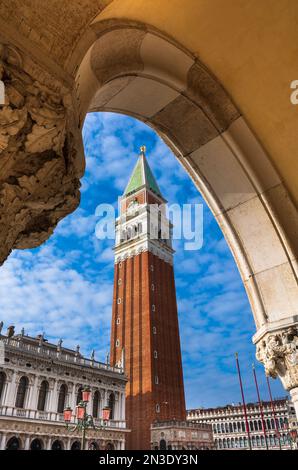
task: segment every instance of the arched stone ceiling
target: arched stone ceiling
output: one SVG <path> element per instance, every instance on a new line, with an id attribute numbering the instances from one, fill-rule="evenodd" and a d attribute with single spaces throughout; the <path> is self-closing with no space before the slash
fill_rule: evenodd
<path id="1" fill-rule="evenodd" d="M 297 150 L 298 146 L 298 107 L 293 106 L 290 101 L 290 82 L 297 78 L 298 32 L 298 4 L 296 0 L 268 0 L 264 3 L 257 0 L 225 0 L 186 0 L 181 7 L 181 0 L 141 0 L 137 2 L 130 0 L 115 0 L 92 22 L 95 29 L 98 21 L 110 18 L 127 18 L 149 24 L 168 34 L 191 51 L 212 71 L 228 92 L 254 132 L 262 143 L 296 201 L 298 203 L 298 186 L 297 182 L 298 166 Z"/>
<path id="2" fill-rule="evenodd" d="M 263 145 L 295 201 L 298 202 L 298 187 L 297 183 L 298 165 L 297 153 L 298 141 L 297 133 L 298 119 L 297 108 L 290 103 L 290 81 L 297 79 L 298 5 L 297 0 L 267 0 L 263 2 L 256 0 L 212 0 L 99 0 L 63 1 L 57 0 L 2 0 L 0 6 L 0 36 L 12 37 L 12 42 L 35 55 L 59 76 L 70 83 L 79 63 L 96 37 L 96 31 L 101 20 L 113 18 L 123 18 L 147 23 L 169 35 L 199 58 L 219 80 L 230 95 Z"/>
<path id="3" fill-rule="evenodd" d="M 266 323 L 283 322 L 287 323 L 294 313 L 297 290 L 296 283 L 297 234 L 298 230 L 295 220 L 295 209 L 287 196 L 286 190 L 278 174 L 274 169 L 265 153 L 228 95 L 217 80 L 196 57 L 157 31 L 143 24 L 113 20 L 101 22 L 97 40 L 87 52 L 77 72 L 76 86 L 82 124 L 86 111 L 112 111 L 132 115 L 154 127 L 169 144 L 204 196 L 212 210 L 228 241 L 238 264 L 254 312 L 257 328 L 266 328 Z M 286 285 L 288 294 L 286 299 L 281 293 Z"/>

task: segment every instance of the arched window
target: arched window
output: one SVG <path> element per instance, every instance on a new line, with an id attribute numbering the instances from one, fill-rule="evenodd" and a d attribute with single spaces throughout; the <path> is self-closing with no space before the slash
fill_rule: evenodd
<path id="1" fill-rule="evenodd" d="M 6 376 L 4 372 L 0 372 L 0 404 L 1 402 L 4 391 L 4 387 L 6 382 Z"/>
<path id="2" fill-rule="evenodd" d="M 67 392 L 67 386 L 64 384 L 62 384 L 59 391 L 58 401 L 57 412 L 62 414 L 65 408 L 65 407 Z"/>
<path id="3" fill-rule="evenodd" d="M 108 405 L 110 409 L 110 419 L 112 420 L 114 419 L 115 407 L 115 397 L 114 393 L 111 393 L 109 397 Z"/>
<path id="4" fill-rule="evenodd" d="M 106 450 L 114 450 L 115 448 L 113 444 L 111 443 L 107 443 L 106 448 Z"/>
<path id="5" fill-rule="evenodd" d="M 82 400 L 82 395 L 83 387 L 79 387 L 77 394 L 77 398 L 76 403 L 78 406 L 79 402 L 83 401 Z"/>
<path id="6" fill-rule="evenodd" d="M 58 440 L 55 440 L 52 445 L 51 449 L 54 450 L 63 450 L 63 445 L 62 441 Z"/>
<path id="7" fill-rule="evenodd" d="M 16 399 L 15 406 L 19 408 L 24 408 L 25 400 L 29 382 L 28 383 L 28 379 L 26 376 L 22 376 L 20 380 L 18 386 Z"/>
<path id="8" fill-rule="evenodd" d="M 267 430 L 270 430 L 271 428 L 271 424 L 270 419 L 267 419 L 266 422 L 267 426 Z"/>
<path id="9" fill-rule="evenodd" d="M 94 418 L 98 418 L 99 416 L 99 410 L 100 398 L 100 394 L 98 390 L 96 390 L 93 397 L 93 414 L 92 414 Z"/>
<path id="10" fill-rule="evenodd" d="M 90 443 L 88 449 L 89 450 L 99 450 L 99 444 L 98 446 L 97 442 L 94 441 Z"/>
<path id="11" fill-rule="evenodd" d="M 30 446 L 30 450 L 42 450 L 43 448 L 43 444 L 41 440 L 36 438 L 32 441 Z"/>
<path id="12" fill-rule="evenodd" d="M 20 444 L 20 440 L 16 437 L 12 437 L 12 439 L 11 437 L 7 443 L 6 448 L 8 450 L 19 450 L 21 446 Z"/>
<path id="13" fill-rule="evenodd" d="M 71 450 L 81 450 L 81 443 L 78 441 L 74 441 L 71 446 Z"/>
<path id="14" fill-rule="evenodd" d="M 39 392 L 37 409 L 41 411 L 43 411 L 45 410 L 46 400 L 48 392 L 49 386 L 48 382 L 44 380 L 42 383 L 41 383 Z"/>
<path id="15" fill-rule="evenodd" d="M 159 449 L 162 450 L 166 450 L 167 448 L 166 442 L 163 438 L 162 440 L 161 438 L 160 443 Z"/>

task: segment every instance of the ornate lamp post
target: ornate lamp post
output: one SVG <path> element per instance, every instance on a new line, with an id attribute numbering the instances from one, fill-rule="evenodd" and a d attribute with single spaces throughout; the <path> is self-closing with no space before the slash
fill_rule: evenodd
<path id="1" fill-rule="evenodd" d="M 91 390 L 87 387 L 82 391 L 82 401 L 80 401 L 76 407 L 76 416 L 77 422 L 72 426 L 70 425 L 73 411 L 69 406 L 64 409 L 64 420 L 67 428 L 69 432 L 73 432 L 77 431 L 82 432 L 81 445 L 81 450 L 85 450 L 86 434 L 86 430 L 89 428 L 101 430 L 106 429 L 106 425 L 110 417 L 110 407 L 103 407 L 103 414 L 104 426 L 95 426 L 94 421 L 92 416 L 87 414 L 87 406 L 89 402 L 91 394 Z"/>

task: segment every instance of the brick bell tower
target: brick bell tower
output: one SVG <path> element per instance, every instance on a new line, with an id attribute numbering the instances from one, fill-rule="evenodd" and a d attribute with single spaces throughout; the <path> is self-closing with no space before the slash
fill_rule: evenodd
<path id="1" fill-rule="evenodd" d="M 123 365 L 129 379 L 126 390 L 126 416 L 128 428 L 132 430 L 127 439 L 127 448 L 132 450 L 141 449 L 150 449 L 150 426 L 154 421 L 185 420 L 186 415 L 178 319 L 173 264 L 173 253 L 171 237 L 172 226 L 166 216 L 164 199 L 148 164 L 145 154 L 145 147 L 141 147 L 141 152 L 123 196 L 120 199 L 120 215 L 116 221 L 115 264 L 113 306 L 111 337 L 111 351 L 110 355 L 111 365 Z"/>

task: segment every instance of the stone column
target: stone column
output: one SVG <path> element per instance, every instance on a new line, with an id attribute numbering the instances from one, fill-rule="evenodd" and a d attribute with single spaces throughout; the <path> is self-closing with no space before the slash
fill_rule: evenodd
<path id="1" fill-rule="evenodd" d="M 29 391 L 28 389 L 29 394 L 28 398 L 27 405 L 26 407 L 29 409 L 34 410 L 37 408 L 38 392 L 38 376 L 33 376 L 29 378 Z"/>
<path id="2" fill-rule="evenodd" d="M 45 448 L 47 449 L 45 450 L 51 450 L 51 443 L 52 439 L 50 436 L 47 440 Z"/>
<path id="3" fill-rule="evenodd" d="M 14 370 L 10 378 L 6 392 L 5 401 L 5 405 L 13 407 L 15 406 L 15 401 L 17 385 L 17 374 Z"/>
<path id="4" fill-rule="evenodd" d="M 30 436 L 26 436 L 25 439 L 24 446 L 24 450 L 29 450 L 30 448 Z"/>
<path id="5" fill-rule="evenodd" d="M 297 418 L 298 421 L 298 386 L 296 387 L 291 389 L 290 392 L 291 398 L 294 405 Z"/>
<path id="6" fill-rule="evenodd" d="M 76 405 L 77 389 L 77 384 L 73 384 L 72 391 L 70 395 L 69 401 L 69 405 L 72 409 L 74 414 L 75 412 Z"/>
<path id="7" fill-rule="evenodd" d="M 286 328 L 277 328 L 273 330 L 266 331 L 260 338 L 257 333 L 255 336 L 256 340 L 254 341 L 257 347 L 256 356 L 258 360 L 264 364 L 266 375 L 273 378 L 280 378 L 284 387 L 290 394 L 295 408 L 297 419 L 298 420 L 298 325 L 294 325 Z"/>
<path id="8" fill-rule="evenodd" d="M 1 435 L 0 442 L 0 450 L 5 450 L 6 438 L 6 433 L 4 433 Z"/>
<path id="9" fill-rule="evenodd" d="M 57 380 L 54 380 L 54 381 L 50 383 L 50 397 L 49 401 L 48 410 L 51 412 L 57 412 L 57 408 L 58 392 L 58 384 Z"/>
<path id="10" fill-rule="evenodd" d="M 121 411 L 121 420 L 125 421 L 126 418 L 125 413 L 125 392 L 123 393 L 122 391 L 121 396 L 121 404 L 122 402 Z"/>
<path id="11" fill-rule="evenodd" d="M 93 409 L 93 398 L 94 390 L 95 389 L 91 388 L 91 393 L 89 402 L 88 402 L 86 410 L 87 414 L 92 415 Z"/>

